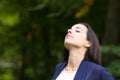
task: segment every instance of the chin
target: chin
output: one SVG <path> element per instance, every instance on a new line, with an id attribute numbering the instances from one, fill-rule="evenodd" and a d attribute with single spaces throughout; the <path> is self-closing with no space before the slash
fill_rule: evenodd
<path id="1" fill-rule="evenodd" d="M 65 41 L 64 44 L 65 48 L 66 48 L 69 49 L 67 48 L 74 46 L 78 46 L 76 44 L 70 41 Z"/>
<path id="2" fill-rule="evenodd" d="M 65 45 L 69 45 L 73 44 L 73 41 L 69 40 L 65 40 L 64 43 Z"/>

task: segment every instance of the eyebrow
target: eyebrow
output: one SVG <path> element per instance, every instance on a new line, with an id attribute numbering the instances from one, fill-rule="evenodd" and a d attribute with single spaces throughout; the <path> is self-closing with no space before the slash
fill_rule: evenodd
<path id="1" fill-rule="evenodd" d="M 76 29 L 80 29 L 83 30 L 83 29 L 79 27 L 75 27 Z"/>

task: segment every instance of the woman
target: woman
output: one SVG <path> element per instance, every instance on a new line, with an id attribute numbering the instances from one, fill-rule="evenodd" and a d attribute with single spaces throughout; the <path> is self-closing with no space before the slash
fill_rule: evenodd
<path id="1" fill-rule="evenodd" d="M 114 80 L 114 79 L 111 75 L 105 68 L 101 66 L 101 59 L 99 43 L 97 38 L 95 34 L 89 25 L 90 24 L 84 23 L 79 23 L 72 26 L 71 29 L 68 29 L 67 34 L 65 37 L 64 44 L 66 50 L 65 57 L 65 61 L 60 63 L 56 66 L 55 72 L 53 77 L 52 80 Z"/>

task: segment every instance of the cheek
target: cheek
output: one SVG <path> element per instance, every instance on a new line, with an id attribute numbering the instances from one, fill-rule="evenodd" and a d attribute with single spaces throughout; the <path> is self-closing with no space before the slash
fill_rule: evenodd
<path id="1" fill-rule="evenodd" d="M 86 37 L 84 36 L 79 36 L 76 40 L 78 44 L 82 44 L 86 41 Z"/>

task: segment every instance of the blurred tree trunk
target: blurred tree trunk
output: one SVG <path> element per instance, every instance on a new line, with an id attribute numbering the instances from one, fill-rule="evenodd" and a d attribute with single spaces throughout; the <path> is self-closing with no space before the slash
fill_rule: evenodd
<path id="1" fill-rule="evenodd" d="M 107 18 L 106 25 L 103 37 L 102 44 L 107 45 L 115 45 L 119 43 L 119 31 L 120 23 L 119 25 L 120 21 L 120 15 L 119 17 L 120 11 L 120 4 L 119 6 L 120 0 L 109 0 L 108 10 L 108 14 Z"/>

